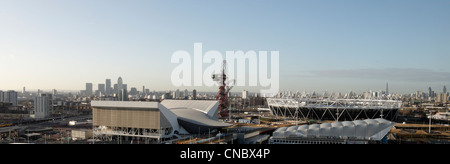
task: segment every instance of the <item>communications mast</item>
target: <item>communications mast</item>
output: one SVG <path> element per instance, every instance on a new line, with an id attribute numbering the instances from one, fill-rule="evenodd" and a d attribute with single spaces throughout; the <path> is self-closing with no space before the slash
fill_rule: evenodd
<path id="1" fill-rule="evenodd" d="M 228 97 L 229 91 L 234 87 L 230 85 L 230 82 L 235 82 L 233 81 L 227 81 L 227 71 L 226 60 L 223 60 L 223 64 L 221 69 L 221 73 L 219 74 L 213 74 L 212 77 L 213 80 L 218 82 L 219 86 L 219 90 L 216 96 L 216 100 L 219 100 L 218 112 L 219 118 L 224 118 L 229 116 L 227 109 L 229 105 Z"/>

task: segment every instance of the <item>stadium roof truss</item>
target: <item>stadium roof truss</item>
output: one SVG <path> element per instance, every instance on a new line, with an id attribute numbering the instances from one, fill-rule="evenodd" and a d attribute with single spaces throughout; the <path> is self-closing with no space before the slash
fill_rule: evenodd
<path id="1" fill-rule="evenodd" d="M 300 117 L 304 119 L 333 120 L 338 120 L 342 119 L 347 120 L 355 120 L 364 118 L 369 119 L 380 118 L 385 118 L 389 120 L 393 120 L 397 117 L 398 109 L 401 109 L 402 102 L 393 100 L 378 100 L 356 99 L 304 99 L 282 98 L 267 98 L 268 104 L 273 114 L 279 117 L 287 117 L 296 118 Z"/>

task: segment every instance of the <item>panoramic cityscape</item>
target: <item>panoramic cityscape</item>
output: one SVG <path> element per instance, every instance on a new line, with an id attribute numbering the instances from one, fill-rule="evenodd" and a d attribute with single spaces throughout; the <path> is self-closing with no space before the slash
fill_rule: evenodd
<path id="1" fill-rule="evenodd" d="M 128 2 L 111 0 L 77 1 L 46 1 L 18 0 L 0 2 L 0 122 L 0 144 L 167 144 L 200 145 L 204 144 L 237 145 L 355 144 L 450 144 L 450 96 L 447 88 L 450 84 L 450 45 L 450 5 L 448 1 L 435 0 L 426 2 L 418 0 L 380 1 L 288 1 L 283 3 L 272 1 L 138 1 Z M 201 158 L 211 161 L 215 157 L 230 158 L 235 155 L 247 158 L 247 149 L 226 149 L 223 153 L 205 152 Z M 254 158 L 264 158 L 277 153 L 276 149 L 262 148 L 251 150 Z M 199 158 L 188 149 L 176 153 L 180 159 Z"/>
<path id="2" fill-rule="evenodd" d="M 55 89 L 49 90 L 27 91 L 25 85 L 21 91 L 8 90 L 0 91 L 1 125 L 1 143 L 76 144 L 106 143 L 113 144 L 156 144 L 160 143 L 183 144 L 284 144 L 308 143 L 324 144 L 346 144 L 350 143 L 363 144 L 373 143 L 380 144 L 422 144 L 449 143 L 449 109 L 450 99 L 446 86 L 434 91 L 430 86 L 428 90 L 405 94 L 392 93 L 387 82 L 384 90 L 374 91 L 370 90 L 360 93 L 349 91 L 348 93 L 332 92 L 281 91 L 275 96 L 265 97 L 256 92 L 250 92 L 245 90 L 227 92 L 228 106 L 225 114 L 218 110 L 221 101 L 217 101 L 218 93 L 183 89 L 160 91 L 151 90 L 145 86 L 135 87 L 124 84 L 126 80 L 118 76 L 117 80 L 105 79 L 104 83 L 96 83 L 85 83 L 85 89 L 75 92 L 62 92 Z M 386 122 L 387 128 L 375 133 L 380 136 L 375 139 L 369 127 L 359 133 L 356 128 L 350 137 L 344 135 L 345 126 L 341 123 L 348 123 L 357 128 L 361 120 L 367 121 L 364 126 L 376 126 Z M 291 132 L 295 134 L 303 134 L 303 137 L 289 135 L 285 132 L 288 128 L 294 130 L 306 128 L 304 132 Z M 334 123 L 340 123 L 336 128 L 333 134 Z M 375 125 L 369 124 L 375 121 L 382 121 Z M 328 131 L 320 125 L 328 125 Z"/>

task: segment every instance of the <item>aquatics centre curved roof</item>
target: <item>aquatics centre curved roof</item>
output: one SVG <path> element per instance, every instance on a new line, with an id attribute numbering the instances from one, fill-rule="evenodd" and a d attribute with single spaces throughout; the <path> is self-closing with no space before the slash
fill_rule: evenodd
<path id="1" fill-rule="evenodd" d="M 176 115 L 177 115 L 177 119 L 179 124 L 186 130 L 190 133 L 207 132 L 211 129 L 226 127 L 231 126 L 231 124 L 226 123 L 219 121 L 217 116 L 218 110 L 218 101 L 200 100 L 165 100 L 160 103 Z"/>
<path id="2" fill-rule="evenodd" d="M 170 135 L 177 133 L 180 134 L 192 134 L 205 133 L 211 130 L 219 128 L 227 127 L 232 125 L 218 120 L 218 100 L 165 100 L 160 103 L 156 102 L 121 101 L 91 101 L 91 105 L 94 110 L 94 125 L 99 126 L 140 128 L 157 129 L 163 127 L 171 130 Z M 100 124 L 99 120 L 103 120 Z M 134 115 L 129 113 L 134 112 Z"/>
<path id="3" fill-rule="evenodd" d="M 381 118 L 376 119 L 371 119 L 351 121 L 338 122 L 317 124 L 296 126 L 278 128 L 273 134 L 273 138 L 331 138 L 348 139 L 371 140 L 381 140 L 389 131 L 393 127 L 395 123 Z"/>

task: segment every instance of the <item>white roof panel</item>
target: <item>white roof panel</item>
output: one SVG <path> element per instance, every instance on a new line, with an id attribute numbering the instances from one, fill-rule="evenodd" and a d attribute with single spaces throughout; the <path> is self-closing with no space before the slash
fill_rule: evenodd
<path id="1" fill-rule="evenodd" d="M 161 102 L 161 104 L 170 110 L 174 109 L 187 108 L 199 111 L 206 114 L 211 117 L 215 119 L 219 118 L 218 117 L 217 115 L 218 109 L 218 105 L 219 105 L 218 101 L 214 100 L 165 100 Z"/>
<path id="2" fill-rule="evenodd" d="M 351 121 L 338 122 L 332 123 L 316 124 L 308 125 L 294 126 L 286 128 L 280 128 L 276 130 L 272 135 L 276 138 L 302 137 L 308 138 L 309 137 L 329 137 L 345 139 L 352 138 L 367 140 L 381 140 L 394 125 L 396 123 L 388 121 L 384 119 L 379 118 L 377 119 L 371 119 Z M 285 132 L 289 131 L 289 133 Z"/>
<path id="3" fill-rule="evenodd" d="M 169 110 L 177 115 L 179 119 L 193 123 L 197 125 L 207 126 L 212 127 L 226 127 L 231 125 L 217 120 L 216 116 L 218 108 L 218 101 L 204 100 L 165 100 L 160 103 Z"/>
<path id="4" fill-rule="evenodd" d="M 167 108 L 169 109 L 182 108 L 191 108 L 196 110 L 201 111 L 204 113 L 208 113 L 217 103 L 218 105 L 218 101 L 212 100 L 213 101 L 209 100 L 165 100 L 160 103 L 163 105 Z"/>

